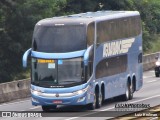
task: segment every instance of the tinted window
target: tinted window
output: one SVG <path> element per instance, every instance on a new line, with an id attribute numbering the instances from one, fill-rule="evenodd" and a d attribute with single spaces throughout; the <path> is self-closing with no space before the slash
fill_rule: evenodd
<path id="1" fill-rule="evenodd" d="M 94 41 L 94 29 L 95 31 L 94 27 L 94 23 L 90 23 L 87 28 L 87 45 L 90 45 L 88 46 L 93 45 Z"/>
<path id="2" fill-rule="evenodd" d="M 82 58 L 63 59 L 61 60 L 54 60 L 40 59 L 32 58 L 32 78 L 31 80 L 32 84 L 37 85 L 42 87 L 61 86 L 65 87 L 77 85 L 81 84 L 85 82 L 84 80 L 83 71 Z"/>
<path id="3" fill-rule="evenodd" d="M 105 59 L 100 62 L 99 63 L 96 67 L 96 79 L 100 78 L 114 75 L 125 72 L 127 69 L 127 55 L 120 55 L 122 56 L 118 56 L 110 58 Z"/>
<path id="4" fill-rule="evenodd" d="M 34 31 L 33 40 L 33 46 L 32 44 L 33 50 L 41 52 L 52 52 L 56 53 L 65 52 L 69 52 L 81 50 L 86 49 L 86 33 L 85 26 L 83 25 L 77 25 L 73 26 L 74 25 L 70 26 L 36 26 Z"/>
<path id="5" fill-rule="evenodd" d="M 138 63 L 142 63 L 142 58 L 143 56 L 141 52 L 138 56 Z"/>
<path id="6" fill-rule="evenodd" d="M 139 16 L 136 16 L 132 17 L 122 18 L 116 19 L 105 21 L 99 22 L 97 26 L 97 37 L 98 35 L 97 43 L 103 43 L 107 41 L 120 39 L 125 38 L 133 37 L 138 36 L 141 32 L 141 23 L 140 18 Z"/>

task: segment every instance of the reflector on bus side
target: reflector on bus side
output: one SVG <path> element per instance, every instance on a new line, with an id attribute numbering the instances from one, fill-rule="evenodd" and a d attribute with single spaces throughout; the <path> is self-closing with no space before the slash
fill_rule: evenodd
<path id="1" fill-rule="evenodd" d="M 24 53 L 22 61 L 23 67 L 27 67 L 27 61 L 28 57 L 31 52 L 32 49 L 31 48 L 29 49 Z"/>

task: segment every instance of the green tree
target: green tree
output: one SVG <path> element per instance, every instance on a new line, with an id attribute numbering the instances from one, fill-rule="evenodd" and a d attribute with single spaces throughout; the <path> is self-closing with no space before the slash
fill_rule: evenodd
<path id="1" fill-rule="evenodd" d="M 77 13 L 90 11 L 107 10 L 136 10 L 140 12 L 142 20 L 143 34 L 143 49 L 145 52 L 150 50 L 152 46 L 151 45 L 152 42 L 155 41 L 157 35 L 159 34 L 160 30 L 160 25 L 159 27 L 160 21 L 160 1 L 158 0 L 83 0 L 79 1 L 75 0 L 68 0 L 67 3 L 65 10 L 66 11 L 74 13 L 74 12 Z"/>
<path id="2" fill-rule="evenodd" d="M 142 20 L 143 22 L 143 48 L 145 52 L 150 51 L 150 49 L 152 49 L 151 43 L 154 42 L 160 32 L 159 26 L 160 22 L 160 1 L 156 0 L 144 0 L 138 1 L 140 0 L 134 0 L 134 5 L 136 10 L 140 11 Z"/>
<path id="3" fill-rule="evenodd" d="M 97 9 L 98 7 L 98 2 L 99 4 L 98 0 L 67 0 L 67 3 L 63 10 L 67 13 L 70 14 L 77 13 L 79 13 L 86 12 L 99 10 Z"/>
<path id="4" fill-rule="evenodd" d="M 23 53 L 31 46 L 32 35 L 34 27 L 37 21 L 46 17 L 59 16 L 69 14 L 85 12 L 103 10 L 136 10 L 140 12 L 142 20 L 143 32 L 143 47 L 144 51 L 148 51 L 152 48 L 151 43 L 155 41 L 160 33 L 160 1 L 158 0 L 78 0 L 22 0 L 1 0 L 0 3 L 0 83 L 10 81 L 16 78 L 23 77 L 23 72 L 25 72 L 22 67 L 22 63 L 21 62 Z"/>
<path id="5" fill-rule="evenodd" d="M 11 0 L 4 0 L 0 1 L 0 82 L 6 82 L 10 81 L 16 77 L 23 77 L 23 73 L 24 71 L 22 67 L 22 56 L 25 50 L 27 50 L 31 45 L 32 35 L 34 27 L 34 26 L 38 20 L 48 17 L 50 17 L 59 15 L 63 15 L 65 13 L 64 12 L 60 10 L 65 6 L 66 2 L 65 0 L 54 0 L 56 1 L 50 0 L 15 0 L 17 1 Z"/>

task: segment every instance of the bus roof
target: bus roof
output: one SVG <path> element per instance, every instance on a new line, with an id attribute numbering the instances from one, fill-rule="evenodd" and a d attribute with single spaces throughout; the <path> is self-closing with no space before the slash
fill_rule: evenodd
<path id="1" fill-rule="evenodd" d="M 41 20 L 36 24 L 49 26 L 52 25 L 65 25 L 63 24 L 71 25 L 84 24 L 88 24 L 92 22 L 97 22 L 107 20 L 113 19 L 126 17 L 137 16 L 139 15 L 139 12 L 137 11 L 99 11 L 95 12 L 88 12 L 84 13 L 76 14 L 65 16 L 56 17 L 48 18 Z"/>

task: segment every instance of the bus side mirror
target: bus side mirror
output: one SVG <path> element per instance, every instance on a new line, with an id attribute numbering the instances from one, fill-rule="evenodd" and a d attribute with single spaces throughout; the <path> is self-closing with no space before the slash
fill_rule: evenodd
<path id="1" fill-rule="evenodd" d="M 24 53 L 22 61 L 23 67 L 27 67 L 27 61 L 28 57 L 30 54 L 32 49 L 31 48 L 29 49 Z"/>
<path id="2" fill-rule="evenodd" d="M 90 47 L 88 47 L 84 54 L 84 65 L 86 65 L 87 67 L 89 60 L 89 54 L 93 46 L 92 44 Z"/>

